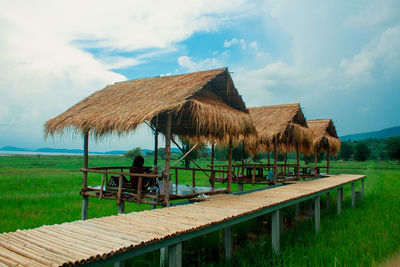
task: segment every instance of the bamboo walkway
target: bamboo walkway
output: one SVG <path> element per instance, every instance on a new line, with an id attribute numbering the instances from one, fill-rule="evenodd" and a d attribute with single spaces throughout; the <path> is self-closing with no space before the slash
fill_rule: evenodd
<path id="1" fill-rule="evenodd" d="M 93 263 L 120 255 L 149 247 L 155 244 L 174 239 L 181 242 L 188 239 L 183 237 L 191 233 L 199 232 L 203 229 L 208 229 L 212 226 L 221 224 L 242 218 L 242 220 L 247 219 L 246 215 L 255 215 L 261 211 L 277 209 L 293 203 L 293 200 L 300 200 L 321 194 L 329 191 L 365 178 L 360 175 L 337 175 L 332 177 L 300 182 L 269 189 L 238 195 L 218 195 L 212 196 L 205 201 L 192 204 L 105 217 L 41 227 L 28 230 L 19 230 L 9 233 L 0 234 L 0 266 L 66 266 Z"/>

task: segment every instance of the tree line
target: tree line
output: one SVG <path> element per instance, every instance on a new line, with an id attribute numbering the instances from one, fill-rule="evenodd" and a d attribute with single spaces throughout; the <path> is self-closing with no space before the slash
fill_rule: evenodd
<path id="1" fill-rule="evenodd" d="M 400 165 L 400 137 L 390 137 L 381 139 L 371 138 L 355 141 L 342 141 L 341 147 L 337 156 L 330 155 L 332 160 L 341 160 L 346 161 L 353 160 L 357 161 L 376 160 L 398 160 Z M 209 148 L 203 145 L 197 147 L 189 153 L 187 158 L 181 162 L 186 167 L 190 167 L 190 161 L 189 157 L 194 160 L 201 158 L 209 159 L 211 153 Z M 233 161 L 237 162 L 251 157 L 248 152 L 244 150 L 242 146 L 238 145 L 233 148 Z M 214 158 L 218 161 L 226 161 L 228 158 L 228 148 L 225 146 L 215 146 Z M 192 145 L 186 141 L 182 141 L 183 152 L 171 152 L 171 159 L 174 160 L 179 158 L 191 150 Z M 137 147 L 125 153 L 126 157 L 133 159 L 137 156 L 142 154 L 140 147 Z M 267 152 L 261 152 L 252 158 L 255 160 L 267 158 Z M 307 163 L 314 162 L 314 156 L 302 155 L 302 159 Z M 165 148 L 158 148 L 158 156 L 161 160 L 165 158 Z M 287 155 L 287 159 L 295 159 L 297 155 L 293 152 Z M 318 163 L 322 160 L 326 159 L 326 154 L 322 153 L 318 157 Z M 284 154 L 278 154 L 278 161 L 284 160 Z M 145 156 L 153 156 L 155 152 L 149 151 Z M 273 159 L 273 153 L 270 153 L 271 163 Z"/>

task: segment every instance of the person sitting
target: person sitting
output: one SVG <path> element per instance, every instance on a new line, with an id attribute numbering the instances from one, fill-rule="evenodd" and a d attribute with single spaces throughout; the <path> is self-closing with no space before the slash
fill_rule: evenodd
<path id="1" fill-rule="evenodd" d="M 131 167 L 129 171 L 131 173 L 139 173 L 137 174 L 144 173 L 148 174 L 152 173 L 155 173 L 156 170 L 151 171 L 149 168 L 145 168 L 143 167 L 144 163 L 144 158 L 141 156 L 137 156 L 134 160 Z M 142 177 L 142 189 L 146 189 L 148 187 L 152 185 L 154 185 L 154 179 L 152 178 Z M 136 189 L 138 188 L 139 176 L 131 176 L 131 177 L 130 181 L 133 188 Z"/>

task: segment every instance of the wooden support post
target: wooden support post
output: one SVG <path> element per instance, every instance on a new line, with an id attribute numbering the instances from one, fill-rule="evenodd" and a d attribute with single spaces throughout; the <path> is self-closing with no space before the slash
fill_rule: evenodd
<path id="1" fill-rule="evenodd" d="M 279 228 L 280 236 L 283 232 L 283 214 L 282 209 L 279 214 Z"/>
<path id="2" fill-rule="evenodd" d="M 269 167 L 270 163 L 270 151 L 267 152 L 267 157 L 268 171 L 270 170 L 270 165 Z"/>
<path id="3" fill-rule="evenodd" d="M 317 151 L 315 147 L 314 149 L 314 155 L 315 159 L 314 174 L 315 178 L 318 174 L 317 173 Z"/>
<path id="4" fill-rule="evenodd" d="M 320 231 L 320 196 L 318 196 L 314 198 L 314 205 L 315 223 L 315 227 L 316 233 L 319 233 Z"/>
<path id="5" fill-rule="evenodd" d="M 167 247 L 165 247 L 160 249 L 160 267 L 165 267 L 167 266 L 169 253 L 168 252 L 169 248 Z"/>
<path id="6" fill-rule="evenodd" d="M 89 201 L 88 196 L 83 195 L 82 204 L 81 220 L 86 220 L 88 217 L 88 209 Z M 83 166 L 86 170 L 88 167 L 88 141 L 89 135 L 87 131 L 84 136 L 84 162 Z M 87 189 L 87 180 L 88 174 L 85 170 L 85 172 L 83 172 L 82 189 L 82 194 L 86 193 Z"/>
<path id="7" fill-rule="evenodd" d="M 125 212 L 125 203 L 126 202 L 122 201 L 121 202 L 118 206 L 117 204 L 118 210 L 118 214 L 124 214 Z"/>
<path id="8" fill-rule="evenodd" d="M 214 167 L 213 164 L 214 166 L 214 156 L 215 150 L 214 143 L 212 143 L 211 146 L 211 157 L 210 162 L 211 166 L 210 181 L 211 179 L 210 184 L 213 190 L 214 190 L 215 184 L 215 172 L 213 171 Z"/>
<path id="9" fill-rule="evenodd" d="M 233 147 L 233 143 L 231 135 L 229 138 L 229 147 L 228 152 L 229 150 L 228 161 L 228 179 L 227 188 L 229 193 L 231 193 L 231 189 L 232 173 L 232 161 Z"/>
<path id="10" fill-rule="evenodd" d="M 233 249 L 233 239 L 232 235 L 231 228 L 230 226 L 226 226 L 228 227 L 224 228 L 224 236 L 225 254 L 225 259 L 226 261 L 230 261 L 232 259 Z"/>
<path id="11" fill-rule="evenodd" d="M 329 167 L 330 159 L 330 148 L 328 144 L 327 155 L 327 173 L 329 176 L 329 169 L 330 165 Z"/>
<path id="12" fill-rule="evenodd" d="M 113 264 L 113 267 L 125 267 L 126 265 L 125 266 L 125 261 L 119 261 L 121 262 L 117 262 Z"/>
<path id="13" fill-rule="evenodd" d="M 351 190 L 352 200 L 352 206 L 354 209 L 355 205 L 355 184 L 353 183 L 351 184 L 351 188 L 352 192 Z"/>
<path id="14" fill-rule="evenodd" d="M 275 185 L 277 181 L 277 179 L 278 174 L 277 171 L 278 171 L 277 166 L 277 148 L 276 141 L 274 138 L 274 144 L 273 142 L 274 146 L 274 179 L 273 181 Z"/>
<path id="15" fill-rule="evenodd" d="M 156 128 L 154 131 L 154 166 L 158 166 L 158 131 Z"/>
<path id="16" fill-rule="evenodd" d="M 341 187 L 337 189 L 337 215 L 340 215 L 341 214 L 341 210 L 342 196 L 343 187 Z"/>
<path id="17" fill-rule="evenodd" d="M 182 243 L 177 243 L 177 244 L 169 246 L 168 250 L 169 258 L 168 256 L 169 267 L 181 267 L 182 265 Z"/>
<path id="18" fill-rule="evenodd" d="M 170 175 L 170 161 L 171 141 L 171 126 L 172 116 L 171 112 L 167 112 L 166 130 L 165 135 L 165 171 L 164 192 L 164 206 L 168 207 L 170 206 L 169 195 Z"/>
<path id="19" fill-rule="evenodd" d="M 300 144 L 296 143 L 296 150 L 297 166 L 297 176 L 296 176 L 299 181 L 300 178 L 300 160 L 299 149 L 299 145 Z"/>
<path id="20" fill-rule="evenodd" d="M 327 192 L 326 195 L 326 208 L 328 208 L 329 210 L 330 204 L 330 192 Z"/>
<path id="21" fill-rule="evenodd" d="M 195 179 L 195 170 L 193 170 L 192 173 L 192 186 L 195 187 L 196 186 Z"/>
<path id="22" fill-rule="evenodd" d="M 285 152 L 284 165 L 284 172 L 286 176 L 288 176 L 287 165 L 287 152 Z"/>
<path id="23" fill-rule="evenodd" d="M 361 199 L 364 200 L 364 184 L 365 178 L 361 180 Z"/>
<path id="24" fill-rule="evenodd" d="M 298 201 L 295 205 L 295 224 L 298 225 L 299 221 L 300 204 Z"/>
<path id="25" fill-rule="evenodd" d="M 88 212 L 89 200 L 88 196 L 83 196 L 82 203 L 82 210 L 81 219 L 84 220 L 88 219 Z"/>
<path id="26" fill-rule="evenodd" d="M 238 185 L 238 191 L 240 192 L 244 190 L 243 187 L 244 189 L 244 185 L 240 183 Z"/>
<path id="27" fill-rule="evenodd" d="M 245 158 L 245 144 L 243 139 L 242 144 L 242 159 L 241 163 L 242 165 L 242 169 L 241 173 L 243 176 L 244 172 L 244 169 L 243 169 Z M 237 169 L 240 170 L 240 169 L 241 168 Z M 239 171 L 238 174 L 239 176 Z"/>
<path id="28" fill-rule="evenodd" d="M 273 251 L 277 254 L 279 254 L 280 250 L 280 244 L 279 246 L 280 240 L 280 231 L 279 227 L 280 225 L 279 220 L 280 214 L 280 210 L 275 210 L 277 211 L 272 212 L 271 219 L 271 229 L 272 245 Z"/>
<path id="29" fill-rule="evenodd" d="M 252 186 L 256 185 L 255 184 L 255 177 L 256 173 L 256 169 L 254 166 L 252 176 Z"/>
<path id="30" fill-rule="evenodd" d="M 121 203 L 122 191 L 123 179 L 123 175 L 121 174 L 119 178 L 119 181 L 117 195 L 117 205 L 120 205 Z"/>

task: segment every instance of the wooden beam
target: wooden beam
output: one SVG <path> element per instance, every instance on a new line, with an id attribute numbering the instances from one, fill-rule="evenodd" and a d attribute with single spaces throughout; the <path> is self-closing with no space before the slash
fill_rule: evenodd
<path id="1" fill-rule="evenodd" d="M 154 129 L 154 166 L 158 166 L 158 130 L 156 129 Z"/>
<path id="2" fill-rule="evenodd" d="M 276 172 L 278 171 L 277 166 L 277 148 L 276 141 L 274 138 L 274 144 L 273 142 L 274 148 L 274 181 L 273 179 L 274 184 L 276 184 L 277 178 L 278 173 Z"/>
<path id="3" fill-rule="evenodd" d="M 171 126 L 172 116 L 171 112 L 167 112 L 166 132 L 165 133 L 165 171 L 164 192 L 164 204 L 166 207 L 170 206 L 169 198 L 169 194 L 170 174 L 170 167 L 171 137 Z"/>
<path id="4" fill-rule="evenodd" d="M 271 217 L 271 231 L 272 245 L 273 251 L 277 254 L 281 253 L 280 252 L 280 228 L 279 230 L 280 222 L 280 209 L 273 211 Z"/>
<path id="5" fill-rule="evenodd" d="M 171 167 L 174 167 L 185 158 L 198 146 L 197 142 L 191 149 L 182 156 L 179 160 L 174 163 Z"/>
<path id="6" fill-rule="evenodd" d="M 297 166 L 297 176 L 296 176 L 299 181 L 300 178 L 300 160 L 299 149 L 299 145 L 297 141 L 296 146 L 296 150 Z"/>
<path id="7" fill-rule="evenodd" d="M 169 260 L 168 258 L 169 266 L 172 267 L 181 267 L 182 265 L 182 243 L 179 243 L 169 246 L 168 251 Z"/>
<path id="8" fill-rule="evenodd" d="M 330 163 L 329 165 L 330 161 L 330 148 L 328 144 L 327 159 L 327 173 L 329 176 L 329 168 L 330 166 L 329 167 Z"/>
<path id="9" fill-rule="evenodd" d="M 215 183 L 214 178 L 215 180 L 215 172 L 213 171 L 214 167 L 214 160 L 215 146 L 213 142 L 211 145 L 211 160 L 210 158 L 211 170 L 212 170 L 210 174 L 211 182 L 211 186 L 214 190 Z"/>
<path id="10" fill-rule="evenodd" d="M 225 254 L 225 259 L 226 261 L 230 261 L 232 259 L 233 251 L 233 240 L 231 228 L 229 225 L 228 227 L 224 228 L 224 236 Z"/>
<path id="11" fill-rule="evenodd" d="M 88 209 L 89 201 L 88 196 L 83 195 L 82 204 L 81 220 L 86 220 L 88 217 Z M 83 167 L 86 169 L 88 168 L 88 150 L 89 134 L 87 131 L 84 136 L 84 162 Z M 84 173 L 83 171 L 82 187 L 82 191 L 84 194 L 87 190 L 87 188 L 88 172 L 86 171 Z"/>
<path id="12" fill-rule="evenodd" d="M 233 143 L 231 135 L 229 138 L 228 156 L 228 177 L 227 188 L 229 193 L 231 193 L 231 189 L 232 175 L 232 161 L 233 147 Z"/>

